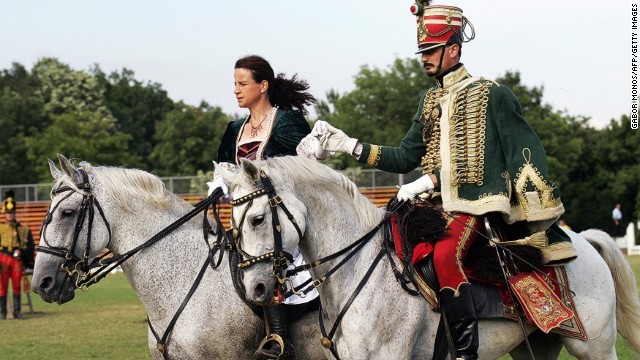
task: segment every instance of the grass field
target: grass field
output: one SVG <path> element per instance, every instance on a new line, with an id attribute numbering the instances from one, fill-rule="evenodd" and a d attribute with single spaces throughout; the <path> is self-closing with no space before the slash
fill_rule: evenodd
<path id="1" fill-rule="evenodd" d="M 44 303 L 36 294 L 32 296 L 36 314 L 29 316 L 27 307 L 23 306 L 26 320 L 21 321 L 9 319 L 5 321 L 0 321 L 0 359 L 25 360 L 50 359 L 151 359 L 147 344 L 146 315 L 144 309 L 122 273 L 110 275 L 87 292 L 78 292 L 75 300 L 62 306 Z M 619 337 L 617 346 L 619 359 L 639 359 Z M 627 258 L 634 270 L 636 279 L 640 279 L 640 256 Z M 559 359 L 573 359 L 564 350 Z M 502 359 L 511 359 L 507 356 Z"/>

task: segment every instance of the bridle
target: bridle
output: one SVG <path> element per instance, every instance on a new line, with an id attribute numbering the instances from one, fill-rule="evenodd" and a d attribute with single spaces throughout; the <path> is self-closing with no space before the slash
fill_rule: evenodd
<path id="1" fill-rule="evenodd" d="M 377 232 L 384 228 L 385 237 L 389 234 L 388 224 L 390 218 L 404 203 L 399 203 L 392 208 L 388 209 L 387 214 L 379 224 L 350 245 L 330 255 L 286 271 L 286 275 L 290 275 L 313 268 L 344 255 L 346 256 L 321 277 L 315 280 L 310 279 L 296 287 L 294 287 L 289 277 L 284 276 L 288 260 L 292 262 L 292 255 L 282 249 L 282 237 L 280 224 L 277 213 L 277 207 L 281 208 L 297 230 L 300 242 L 304 236 L 295 219 L 277 194 L 269 178 L 262 168 L 258 176 L 264 188 L 259 189 L 231 202 L 233 206 L 249 203 L 241 213 L 239 225 L 237 225 L 232 213 L 233 229 L 232 233 L 239 255 L 248 258 L 237 265 L 241 269 L 245 269 L 257 263 L 272 261 L 274 276 L 283 290 L 283 297 L 286 298 L 295 294 L 304 298 L 311 290 L 319 287 L 332 275 L 345 264 L 371 240 Z M 255 199 L 267 194 L 272 215 L 272 223 L 274 238 L 274 251 L 257 256 L 252 256 L 241 249 L 241 232 L 247 212 Z M 322 305 L 319 310 L 319 323 L 322 336 L 321 345 L 329 350 L 336 359 L 340 359 L 333 339 L 342 320 L 360 292 L 364 287 L 373 272 L 382 259 L 386 255 L 396 278 L 406 292 L 414 296 L 418 295 L 417 291 L 407 287 L 412 282 L 397 268 L 391 254 L 388 241 L 384 240 L 383 246 L 374 259 L 369 268 L 339 313 L 331 329 L 327 332 L 324 323 Z M 290 283 L 290 289 L 286 290 L 284 283 Z"/>
<path id="2" fill-rule="evenodd" d="M 169 336 L 179 317 L 199 285 L 208 267 L 215 269 L 221 264 L 225 250 L 232 250 L 221 223 L 217 207 L 213 206 L 213 217 L 217 224 L 218 232 L 214 233 L 207 219 L 209 207 L 220 199 L 223 194 L 222 190 L 218 188 L 206 198 L 194 205 L 193 209 L 140 245 L 120 255 L 114 255 L 110 251 L 89 263 L 89 255 L 95 207 L 102 218 L 109 234 L 109 240 L 107 247 L 112 243 L 112 237 L 111 228 L 98 201 L 92 193 L 88 175 L 84 169 L 74 169 L 74 179 L 82 179 L 74 183 L 77 188 L 69 186 L 61 186 L 51 192 L 53 196 L 66 192 L 70 192 L 47 212 L 41 229 L 42 241 L 48 246 L 38 246 L 37 251 L 64 258 L 65 260 L 61 267 L 74 282 L 75 287 L 85 289 L 92 285 L 97 283 L 114 269 L 123 263 L 141 250 L 147 248 L 168 235 L 198 214 L 203 212 L 203 236 L 209 250 L 208 255 L 201 267 L 195 280 L 164 332 L 160 336 L 147 317 L 147 321 L 150 329 L 157 341 L 157 350 L 168 360 L 166 346 Z M 83 197 L 77 212 L 78 216 L 75 227 L 71 246 L 69 248 L 52 246 L 46 241 L 45 234 L 47 226 L 51 223 L 53 214 L 61 203 L 76 192 L 80 192 Z M 82 259 L 75 256 L 74 251 L 88 214 L 87 243 Z M 209 235 L 216 235 L 217 239 L 213 244 L 209 244 Z M 83 270 L 82 276 L 78 270 Z M 113 255 L 109 258 L 104 258 L 109 255 Z M 94 268 L 98 269 L 89 273 Z"/>
<path id="3" fill-rule="evenodd" d="M 222 190 L 218 188 L 211 195 L 194 205 L 193 209 L 143 243 L 124 253 L 118 255 L 108 252 L 96 258 L 89 264 L 89 258 L 95 209 L 97 209 L 108 231 L 109 237 L 107 248 L 111 244 L 113 239 L 110 225 L 97 198 L 93 194 L 88 175 L 85 170 L 80 168 L 74 170 L 74 179 L 82 179 L 74 183 L 75 187 L 69 186 L 61 186 L 51 192 L 53 196 L 66 192 L 70 192 L 51 209 L 47 211 L 41 230 L 42 240 L 47 246 L 37 246 L 36 251 L 60 257 L 66 260 L 61 266 L 62 270 L 66 272 L 68 277 L 75 278 L 74 283 L 75 287 L 85 289 L 98 282 L 114 269 L 143 249 L 148 247 L 165 237 L 198 214 L 203 212 L 203 237 L 209 249 L 208 260 L 212 268 L 217 268 L 222 261 L 223 251 L 231 248 L 228 242 L 224 231 L 213 232 L 207 218 L 208 209 L 213 204 L 223 195 Z M 47 242 L 46 235 L 47 226 L 51 223 L 53 214 L 62 203 L 77 191 L 83 195 L 80 205 L 76 211 L 78 218 L 75 225 L 71 246 L 69 248 L 52 246 Z M 82 259 L 74 255 L 81 231 L 87 218 L 88 219 L 86 247 Z M 219 229 L 223 229 L 217 208 L 213 206 L 213 216 Z M 216 240 L 213 244 L 209 244 L 209 235 L 216 235 Z M 85 274 L 80 275 L 79 269 Z"/>
<path id="4" fill-rule="evenodd" d="M 109 241 L 107 247 L 112 241 L 112 237 L 111 228 L 99 202 L 93 194 L 88 175 L 84 169 L 75 169 L 73 178 L 76 180 L 75 184 L 76 188 L 69 186 L 60 186 L 50 192 L 54 196 L 67 192 L 69 193 L 57 203 L 53 208 L 48 210 L 41 228 L 42 240 L 46 246 L 40 245 L 35 249 L 40 252 L 60 257 L 65 260 L 61 267 L 62 270 L 66 272 L 68 277 L 74 280 L 76 288 L 81 286 L 80 282 L 82 278 L 79 271 L 80 269 L 86 275 L 93 265 L 89 263 L 89 256 L 91 245 L 93 222 L 95 215 L 95 209 L 97 209 L 107 229 L 109 236 Z M 51 222 L 53 214 L 63 202 L 76 192 L 82 193 L 82 200 L 76 212 L 77 218 L 74 230 L 71 244 L 68 248 L 53 246 L 47 242 L 46 235 L 46 229 Z M 80 237 L 80 233 L 84 226 L 86 219 L 88 224 L 87 229 L 86 245 L 81 259 L 74 254 Z"/>
<path id="5" fill-rule="evenodd" d="M 302 232 L 295 219 L 275 190 L 270 179 L 262 168 L 259 172 L 259 178 L 263 187 L 240 198 L 229 202 L 234 206 L 238 206 L 247 203 L 247 205 L 242 212 L 239 223 L 236 223 L 235 219 L 232 214 L 232 222 L 233 226 L 232 235 L 235 241 L 237 250 L 241 258 L 237 268 L 244 269 L 261 262 L 272 262 L 274 276 L 283 284 L 283 279 L 282 274 L 287 267 L 289 262 L 293 262 L 293 258 L 292 254 L 284 250 L 282 244 L 282 230 L 279 219 L 277 209 L 281 208 L 298 233 L 299 241 L 303 238 Z M 272 217 L 272 225 L 274 241 L 274 250 L 261 255 L 255 256 L 249 254 L 242 249 L 241 242 L 242 227 L 248 210 L 252 205 L 254 199 L 262 196 L 267 195 Z"/>

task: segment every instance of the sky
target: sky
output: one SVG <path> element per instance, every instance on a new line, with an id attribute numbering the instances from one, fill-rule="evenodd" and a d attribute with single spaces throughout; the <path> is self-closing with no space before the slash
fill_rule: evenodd
<path id="1" fill-rule="evenodd" d="M 320 1 L 288 0 L 257 1 L 217 0 L 202 1 L 133 0 L 60 0 L 54 1 L 0 0 L 0 69 L 8 69 L 14 61 L 30 69 L 41 57 L 54 57 L 78 70 L 87 70 L 97 63 L 107 73 L 125 68 L 134 70 L 136 79 L 160 83 L 174 101 L 181 100 L 195 106 L 203 100 L 231 114 L 245 114 L 246 110 L 238 108 L 233 93 L 233 67 L 236 60 L 244 55 L 257 54 L 269 60 L 275 71 L 291 76 L 296 73 L 311 84 L 311 93 L 322 100 L 331 88 L 343 93 L 354 89 L 353 79 L 363 65 L 385 69 L 397 58 L 417 58 L 415 17 L 408 11 L 412 2 L 407 0 L 324 0 Z M 434 5 L 453 5 L 461 7 L 476 31 L 476 39 L 464 45 L 462 61 L 472 75 L 493 79 L 509 71 L 519 71 L 524 85 L 544 87 L 544 102 L 571 115 L 590 117 L 592 125 L 601 127 L 629 112 L 631 79 L 631 2 L 620 0 L 607 3 L 593 0 L 528 0 L 453 0 L 433 1 Z"/>

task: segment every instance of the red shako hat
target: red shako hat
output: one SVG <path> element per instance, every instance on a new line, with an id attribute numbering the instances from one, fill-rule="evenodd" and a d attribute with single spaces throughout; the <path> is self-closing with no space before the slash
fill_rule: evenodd
<path id="1" fill-rule="evenodd" d="M 475 37 L 475 33 L 471 24 L 472 35 L 469 38 L 464 32 L 466 25 L 471 23 L 462 14 L 462 9 L 452 6 L 437 5 L 429 7 L 430 1 L 415 2 L 410 8 L 411 13 L 417 16 L 417 33 L 418 49 L 417 54 L 437 47 L 446 45 L 454 35 L 459 37 L 458 43 L 467 42 Z"/>

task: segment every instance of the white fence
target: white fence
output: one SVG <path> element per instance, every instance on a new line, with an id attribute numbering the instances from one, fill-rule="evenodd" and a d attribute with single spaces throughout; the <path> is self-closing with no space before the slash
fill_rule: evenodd
<path id="1" fill-rule="evenodd" d="M 627 255 L 640 255 L 640 245 L 636 245 L 636 226 L 640 231 L 640 220 L 637 224 L 629 223 L 626 229 L 626 232 L 624 236 L 614 238 L 617 244 L 621 249 L 626 250 Z"/>

